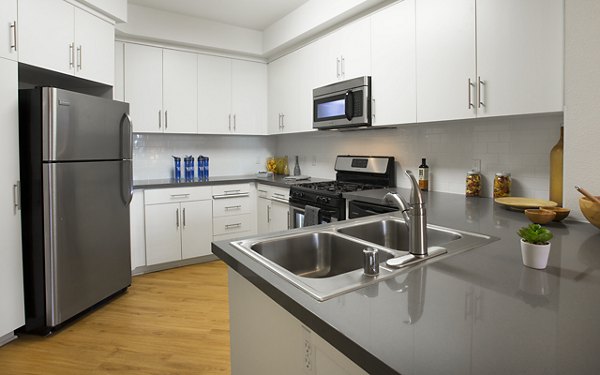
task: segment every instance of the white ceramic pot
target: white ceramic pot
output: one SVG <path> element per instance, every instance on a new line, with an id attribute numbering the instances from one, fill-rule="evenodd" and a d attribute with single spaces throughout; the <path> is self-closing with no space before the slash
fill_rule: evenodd
<path id="1" fill-rule="evenodd" d="M 522 260 L 524 265 L 531 268 L 538 269 L 545 269 L 548 261 L 551 244 L 540 245 L 528 243 L 521 239 L 521 246 Z"/>

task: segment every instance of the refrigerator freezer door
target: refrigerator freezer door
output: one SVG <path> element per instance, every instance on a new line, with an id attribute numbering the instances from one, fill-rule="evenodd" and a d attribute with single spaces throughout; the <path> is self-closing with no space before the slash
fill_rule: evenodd
<path id="1" fill-rule="evenodd" d="M 123 188 L 128 182 L 123 180 L 123 171 L 129 170 L 129 161 L 45 163 L 43 167 L 44 224 L 46 228 L 45 235 L 46 324 L 52 328 L 118 291 L 129 286 L 131 282 L 130 258 L 129 208 L 123 197 Z"/>
<path id="2" fill-rule="evenodd" d="M 129 104 L 54 88 L 45 87 L 41 89 L 43 111 L 44 115 L 42 120 L 43 154 L 43 161 L 114 160 L 131 158 L 131 122 L 128 116 Z"/>

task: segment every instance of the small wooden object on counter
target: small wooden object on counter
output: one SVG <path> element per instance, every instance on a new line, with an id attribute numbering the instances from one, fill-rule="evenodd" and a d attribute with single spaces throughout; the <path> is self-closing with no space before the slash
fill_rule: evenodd
<path id="1" fill-rule="evenodd" d="M 563 203 L 563 143 L 564 129 L 561 125 L 559 142 L 552 148 L 550 155 L 550 176 L 549 195 L 549 199 L 558 203 L 561 207 Z"/>
<path id="2" fill-rule="evenodd" d="M 539 208 L 552 211 L 556 213 L 556 215 L 553 221 L 558 222 L 562 221 L 564 219 L 569 216 L 570 212 L 570 208 L 556 207 L 547 206 L 543 206 Z"/>
<path id="3" fill-rule="evenodd" d="M 552 201 L 537 199 L 522 197 L 504 197 L 502 198 L 496 198 L 495 202 L 501 205 L 505 206 L 509 208 L 518 209 L 536 208 L 544 206 L 553 207 L 557 206 L 557 203 Z"/>
<path id="4" fill-rule="evenodd" d="M 525 214 L 533 223 L 540 224 L 546 224 L 550 222 L 555 219 L 556 215 L 554 211 L 543 209 L 525 209 Z"/>
<path id="5" fill-rule="evenodd" d="M 575 189 L 589 199 L 589 200 L 598 204 L 600 204 L 600 199 L 594 196 L 589 192 L 585 189 L 581 187 L 577 186 L 575 186 Z"/>
<path id="6" fill-rule="evenodd" d="M 579 201 L 579 205 L 582 213 L 590 223 L 600 229 L 600 203 L 596 203 L 596 202 L 587 197 L 582 197 Z M 593 197 L 597 199 L 596 200 L 600 197 Z"/>

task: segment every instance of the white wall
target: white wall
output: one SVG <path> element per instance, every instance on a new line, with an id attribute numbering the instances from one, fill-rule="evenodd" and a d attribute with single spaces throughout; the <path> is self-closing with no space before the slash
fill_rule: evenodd
<path id="1" fill-rule="evenodd" d="M 128 9 L 128 23 L 117 25 L 117 34 L 156 41 L 222 51 L 231 51 L 252 56 L 261 56 L 263 51 L 262 32 L 203 19 L 161 11 L 146 7 L 129 4 Z"/>
<path id="2" fill-rule="evenodd" d="M 473 159 L 480 159 L 485 183 L 483 194 L 491 197 L 491 184 L 495 171 L 509 171 L 513 175 L 513 196 L 524 196 L 548 199 L 549 183 L 549 154 L 560 135 L 561 115 L 545 115 L 536 117 L 504 118 L 451 122 L 401 127 L 394 129 L 341 132 L 325 131 L 303 134 L 278 136 L 277 151 L 279 155 L 287 154 L 292 161 L 295 155 L 300 155 L 300 165 L 303 174 L 327 178 L 335 178 L 334 164 L 336 156 L 345 154 L 394 156 L 398 162 L 397 175 L 397 186 L 409 187 L 408 182 L 403 173 L 404 169 L 416 170 L 422 157 L 426 157 L 431 173 L 430 190 L 464 194 L 466 172 L 473 166 Z M 317 165 L 312 166 L 314 157 Z M 293 161 L 289 168 L 293 171 Z"/>
<path id="3" fill-rule="evenodd" d="M 600 145 L 600 0 L 566 0 L 565 7 L 565 127 L 564 148 L 565 152 L 564 165 L 564 198 L 565 206 L 572 209 L 571 216 L 585 220 L 579 209 L 578 201 L 581 195 L 574 190 L 573 185 L 581 185 L 596 195 L 600 195 L 599 151 Z"/>
<path id="4" fill-rule="evenodd" d="M 93 9 L 102 13 L 119 22 L 127 22 L 127 0 L 78 0 L 79 2 L 88 6 Z"/>
<path id="5" fill-rule="evenodd" d="M 173 163 L 172 155 L 183 157 L 187 155 L 193 155 L 196 160 L 199 155 L 209 156 L 210 160 L 210 176 L 223 176 L 253 174 L 260 170 L 265 170 L 266 158 L 275 152 L 275 141 L 274 137 L 248 136 L 184 135 L 139 134 L 134 134 L 134 180 L 163 179 L 172 177 Z"/>

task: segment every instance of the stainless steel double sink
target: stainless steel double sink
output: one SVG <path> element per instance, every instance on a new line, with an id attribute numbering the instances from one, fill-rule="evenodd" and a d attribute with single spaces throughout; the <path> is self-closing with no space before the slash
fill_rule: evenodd
<path id="1" fill-rule="evenodd" d="M 385 215 L 365 218 L 346 222 L 340 222 L 323 228 L 317 227 L 309 227 L 278 235 L 272 235 L 231 242 L 231 245 L 240 250 L 284 279 L 318 300 L 323 301 L 347 292 L 361 288 L 394 276 L 417 266 L 411 266 L 400 269 L 385 266 L 386 260 L 408 254 L 408 232 L 403 219 L 394 215 Z M 443 247 L 448 251 L 445 255 L 424 261 L 421 265 L 490 243 L 498 239 L 491 236 L 461 231 L 432 225 L 427 225 L 428 247 Z M 380 273 L 375 277 L 363 275 L 363 249 L 368 247 L 379 249 Z"/>

